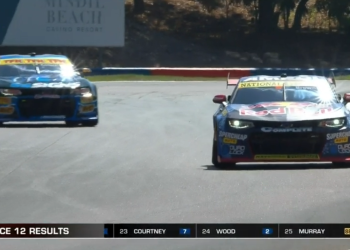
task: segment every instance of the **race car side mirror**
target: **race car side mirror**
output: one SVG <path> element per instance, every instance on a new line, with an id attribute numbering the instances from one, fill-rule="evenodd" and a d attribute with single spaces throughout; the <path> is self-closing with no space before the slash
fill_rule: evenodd
<path id="1" fill-rule="evenodd" d="M 81 76 L 85 76 L 89 75 L 90 72 L 91 74 L 91 69 L 87 68 L 79 68 L 78 71 L 79 72 Z"/>
<path id="2" fill-rule="evenodd" d="M 213 98 L 213 102 L 219 104 L 221 104 L 226 101 L 226 96 L 224 95 L 217 95 Z"/>
<path id="3" fill-rule="evenodd" d="M 350 93 L 345 93 L 343 97 L 344 102 L 349 103 L 350 101 Z"/>

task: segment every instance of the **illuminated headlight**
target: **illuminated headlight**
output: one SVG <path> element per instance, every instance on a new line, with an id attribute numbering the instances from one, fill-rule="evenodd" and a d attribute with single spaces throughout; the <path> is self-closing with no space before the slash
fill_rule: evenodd
<path id="1" fill-rule="evenodd" d="M 23 93 L 20 90 L 16 89 L 0 89 L 0 93 L 3 95 L 8 96 L 20 95 Z"/>
<path id="2" fill-rule="evenodd" d="M 244 129 L 254 127 L 254 124 L 252 122 L 236 120 L 231 119 L 229 120 L 228 121 L 228 122 L 230 126 L 231 127 L 237 129 Z"/>
<path id="3" fill-rule="evenodd" d="M 88 88 L 77 88 L 72 90 L 73 93 L 78 95 L 82 95 L 86 94 L 91 93 L 90 89 Z"/>
<path id="4" fill-rule="evenodd" d="M 344 126 L 345 122 L 345 119 L 343 118 L 337 118 L 339 119 L 334 119 L 322 121 L 319 123 L 320 128 L 321 127 L 328 127 L 335 128 Z"/>
<path id="5" fill-rule="evenodd" d="M 73 94 L 78 95 L 80 95 L 84 97 L 91 97 L 92 95 L 90 88 L 79 88 L 71 90 L 73 91 Z"/>

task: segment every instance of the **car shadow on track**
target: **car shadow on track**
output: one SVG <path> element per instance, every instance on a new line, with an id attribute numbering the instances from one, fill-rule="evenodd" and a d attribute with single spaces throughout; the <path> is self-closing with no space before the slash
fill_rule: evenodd
<path id="1" fill-rule="evenodd" d="M 71 128 L 80 127 L 78 126 L 68 126 L 65 124 L 60 124 L 44 123 L 36 124 L 26 123 L 23 123 L 19 124 L 3 124 L 0 126 L 0 130 L 2 128 Z"/>
<path id="2" fill-rule="evenodd" d="M 241 164 L 223 169 L 216 168 L 215 166 L 211 165 L 204 165 L 201 167 L 205 170 L 209 170 L 214 171 L 212 170 L 221 171 L 247 171 L 268 170 L 301 170 L 322 169 L 345 169 L 348 167 L 337 167 L 330 163 L 297 163 L 299 164 L 293 163 L 289 163 L 291 164 L 285 163 L 281 164 L 275 163 L 270 163 L 268 164 L 264 163 L 262 164 Z"/>

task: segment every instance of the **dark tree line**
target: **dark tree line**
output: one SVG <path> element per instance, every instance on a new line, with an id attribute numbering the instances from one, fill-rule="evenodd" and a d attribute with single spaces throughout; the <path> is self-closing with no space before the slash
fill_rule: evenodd
<path id="1" fill-rule="evenodd" d="M 254 9 L 252 17 L 255 21 L 255 24 L 258 31 L 267 32 L 276 30 L 278 27 L 278 21 L 281 16 L 284 23 L 284 29 L 297 31 L 301 29 L 302 18 L 307 15 L 310 8 L 327 13 L 329 19 L 336 21 L 339 29 L 348 33 L 350 33 L 350 0 L 318 0 L 314 1 L 308 0 L 198 0 L 209 12 L 218 8 L 227 7 L 234 4 L 242 4 L 248 7 L 253 7 Z M 138 14 L 144 12 L 145 8 L 144 0 L 133 0 L 134 4 L 134 13 Z M 294 13 L 294 17 L 291 26 L 289 22 L 292 13 Z"/>
<path id="2" fill-rule="evenodd" d="M 133 8 L 134 13 L 139 14 L 139 13 L 143 13 L 145 9 L 144 0 L 133 0 L 134 2 L 134 10 Z"/>

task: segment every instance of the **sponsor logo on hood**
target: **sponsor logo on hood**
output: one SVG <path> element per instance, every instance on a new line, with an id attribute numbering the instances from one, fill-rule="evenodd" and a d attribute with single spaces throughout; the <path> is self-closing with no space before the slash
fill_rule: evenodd
<path id="1" fill-rule="evenodd" d="M 248 136 L 244 134 L 238 134 L 232 133 L 221 131 L 219 133 L 219 137 L 222 137 L 231 139 L 242 140 L 242 141 L 246 140 Z"/>
<path id="2" fill-rule="evenodd" d="M 72 88 L 72 89 L 76 88 L 80 86 L 80 82 L 67 83 L 57 82 L 53 82 L 51 83 L 34 83 L 32 84 L 32 88 Z"/>
<path id="3" fill-rule="evenodd" d="M 51 94 L 37 94 L 33 97 L 36 99 L 46 98 L 57 99 L 61 97 L 59 95 Z"/>
<path id="4" fill-rule="evenodd" d="M 67 118 L 63 115 L 64 116 L 56 116 L 52 115 L 54 116 L 42 116 L 39 118 L 44 119 L 64 119 Z"/>
<path id="5" fill-rule="evenodd" d="M 313 131 L 312 127 L 296 128 L 278 128 L 266 127 L 262 127 L 261 130 L 263 132 L 267 132 L 267 133 L 271 132 L 278 133 L 293 132 L 297 133 L 304 132 L 311 132 Z"/>
<path id="6" fill-rule="evenodd" d="M 318 106 L 318 104 L 310 102 L 268 102 L 266 103 L 261 103 L 250 105 L 249 104 L 248 109 L 262 108 L 271 107 L 314 107 Z"/>
<path id="7" fill-rule="evenodd" d="M 234 155 L 243 155 L 245 150 L 245 146 L 236 145 L 232 145 L 231 147 L 230 145 L 230 149 L 229 154 Z"/>
<path id="8" fill-rule="evenodd" d="M 298 116 L 307 114 L 318 115 L 322 115 L 334 112 L 336 109 L 329 105 L 312 103 L 308 102 L 293 103 L 289 102 L 274 102 L 270 103 L 263 103 L 246 106 L 239 109 L 239 114 L 242 116 L 256 116 L 279 115 L 293 115 Z"/>
<path id="9" fill-rule="evenodd" d="M 327 140 L 332 140 L 337 138 L 348 137 L 350 136 L 350 131 L 347 131 L 345 132 L 331 133 L 327 134 Z"/>
<path id="10" fill-rule="evenodd" d="M 350 152 L 350 144 L 345 144 L 343 145 L 338 145 L 338 152 L 342 154 L 349 154 Z"/>
<path id="11" fill-rule="evenodd" d="M 319 155 L 315 154 L 305 154 L 287 155 L 281 155 L 275 154 L 277 155 L 255 155 L 254 159 L 257 160 L 295 160 L 302 160 L 315 159 L 319 159 Z"/>
<path id="12" fill-rule="evenodd" d="M 313 110 L 302 108 L 289 108 L 281 107 L 279 108 L 266 110 L 257 111 L 246 109 L 241 109 L 239 110 L 239 114 L 243 116 L 257 116 L 278 115 L 294 115 L 298 116 L 308 114 L 317 115 L 321 115 L 331 113 L 335 110 L 331 107 L 327 108 L 322 108 L 317 110 Z"/>
<path id="13" fill-rule="evenodd" d="M 336 144 L 347 143 L 348 141 L 348 137 L 342 137 L 334 139 L 334 143 Z"/>

